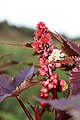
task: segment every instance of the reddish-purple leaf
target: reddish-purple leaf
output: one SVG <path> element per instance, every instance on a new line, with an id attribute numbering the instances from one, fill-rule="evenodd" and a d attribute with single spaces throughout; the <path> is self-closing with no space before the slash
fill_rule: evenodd
<path id="1" fill-rule="evenodd" d="M 12 81 L 11 83 L 12 80 L 8 75 L 4 74 L 2 75 L 0 75 L 0 101 L 1 103 L 4 99 L 5 98 L 8 96 L 10 96 L 10 95 L 14 89 L 14 87 L 12 87 Z"/>
<path id="2" fill-rule="evenodd" d="M 29 103 L 31 102 L 27 102 L 30 106 L 31 107 L 35 114 L 35 119 L 38 120 L 42 120 L 42 116 L 45 110 L 44 108 L 40 109 L 39 106 L 34 105 L 36 106 L 34 106 Z"/>
<path id="3" fill-rule="evenodd" d="M 80 64 L 80 55 L 79 57 L 75 57 L 74 59 L 77 64 Z"/>
<path id="4" fill-rule="evenodd" d="M 41 101 L 42 101 L 49 104 L 55 108 L 55 109 L 63 111 L 67 111 L 67 115 L 66 113 L 60 116 L 58 120 L 67 120 L 68 118 L 67 117 L 71 118 L 72 115 L 76 120 L 80 120 L 80 94 L 77 94 L 79 95 L 68 97 L 70 98 L 63 98 L 59 100 L 48 100 L 36 98 L 36 100 Z M 68 116 L 69 113 L 71 116 Z M 60 119 L 61 118 L 63 119 Z"/>
<path id="5" fill-rule="evenodd" d="M 75 69 L 74 67 L 70 73 L 69 80 L 70 80 L 71 88 L 70 86 L 71 94 L 73 94 L 74 95 L 80 93 L 80 67 L 75 67 Z"/>
<path id="6" fill-rule="evenodd" d="M 20 85 L 20 83 L 21 83 L 25 80 L 29 79 L 29 76 L 30 78 L 33 74 L 35 70 L 35 68 L 36 67 L 32 66 L 28 68 L 23 70 L 16 75 L 14 79 L 15 83 L 14 84 L 15 87 Z"/>
<path id="7" fill-rule="evenodd" d="M 57 34 L 50 32 L 51 35 L 62 44 L 62 49 L 67 55 L 72 56 L 79 56 L 80 54 L 80 46 L 72 42 L 71 40 L 67 39 L 66 39 L 62 36 L 57 33 Z"/>
<path id="8" fill-rule="evenodd" d="M 35 70 L 35 68 L 36 67 L 32 66 L 28 68 L 23 70 L 17 74 L 15 78 L 12 78 L 5 74 L 0 75 L 0 102 L 3 101 L 6 97 L 10 96 L 14 96 L 19 94 L 24 90 L 32 86 L 34 84 L 30 83 L 30 78 L 33 74 Z"/>

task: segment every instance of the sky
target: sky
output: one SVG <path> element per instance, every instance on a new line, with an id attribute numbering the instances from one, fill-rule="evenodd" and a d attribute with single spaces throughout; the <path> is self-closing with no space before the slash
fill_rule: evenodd
<path id="1" fill-rule="evenodd" d="M 50 30 L 53 31 L 55 30 L 56 31 L 59 33 L 63 33 L 70 37 L 75 37 L 79 36 L 80 38 L 80 0 L 0 0 L 0 21 L 6 20 L 11 24 L 19 26 L 26 26 L 36 28 L 37 23 L 40 23 L 38 22 L 43 21 Z"/>

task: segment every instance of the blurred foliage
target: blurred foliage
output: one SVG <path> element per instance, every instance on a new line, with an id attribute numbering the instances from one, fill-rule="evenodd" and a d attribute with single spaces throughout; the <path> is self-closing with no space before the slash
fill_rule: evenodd
<path id="1" fill-rule="evenodd" d="M 7 38 L 13 40 L 14 38 L 14 40 L 18 39 L 22 40 L 20 39 L 33 38 L 34 36 L 34 29 L 26 27 L 20 26 L 22 27 L 14 26 L 16 25 L 11 25 L 6 21 L 4 21 L 0 23 L 0 38 Z"/>

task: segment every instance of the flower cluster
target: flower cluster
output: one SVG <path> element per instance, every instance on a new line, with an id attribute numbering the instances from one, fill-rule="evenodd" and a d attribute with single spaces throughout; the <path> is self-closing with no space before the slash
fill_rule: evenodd
<path id="1" fill-rule="evenodd" d="M 37 25 L 36 29 L 37 28 L 36 32 L 35 33 L 35 37 L 34 38 L 35 40 L 32 46 L 33 46 L 33 47 L 37 52 L 41 52 L 45 50 L 46 51 L 49 53 L 50 52 L 51 53 L 53 49 L 53 46 L 51 38 L 49 32 L 48 28 L 47 28 L 43 22 L 41 22 Z"/>
<path id="2" fill-rule="evenodd" d="M 48 72 L 51 71 L 52 67 L 51 65 L 48 65 L 48 58 L 52 52 L 54 47 L 53 46 L 53 45 L 50 34 L 49 35 L 49 30 L 48 29 L 43 22 L 40 22 L 37 26 L 37 31 L 36 29 L 34 40 L 35 38 L 35 40 L 32 45 L 35 50 L 40 53 L 42 54 L 38 56 L 39 61 L 41 66 L 42 67 L 38 69 L 39 74 L 42 76 L 47 75 L 48 77 Z"/>
<path id="3" fill-rule="evenodd" d="M 54 47 L 50 34 L 48 29 L 43 22 L 40 22 L 37 26 L 36 28 L 38 29 L 36 30 L 34 39 L 35 39 L 32 45 L 33 48 L 39 53 L 41 54 L 38 57 L 38 58 L 40 65 L 40 69 L 39 67 L 38 72 L 40 76 L 44 76 L 45 77 L 45 81 L 43 78 L 42 86 L 43 84 L 43 88 L 40 91 L 40 97 L 46 99 L 51 99 L 51 96 L 49 96 L 49 92 L 53 92 L 54 90 L 59 91 L 60 91 L 64 92 L 68 87 L 68 85 L 65 80 L 59 80 L 58 75 L 59 74 L 54 74 L 53 72 L 55 67 L 56 68 L 61 67 L 61 63 L 59 63 L 55 62 L 54 64 L 48 63 L 52 60 L 55 60 L 53 61 L 64 59 L 62 58 L 66 55 L 59 50 L 58 49 L 54 49 Z M 43 108 L 46 104 L 42 102 L 40 102 L 40 103 L 40 104 Z"/>
<path id="4" fill-rule="evenodd" d="M 53 49 L 53 50 L 50 56 L 48 57 L 49 61 L 55 60 L 53 61 L 62 60 L 63 60 L 66 55 L 64 53 L 63 54 L 61 50 L 57 49 Z"/>

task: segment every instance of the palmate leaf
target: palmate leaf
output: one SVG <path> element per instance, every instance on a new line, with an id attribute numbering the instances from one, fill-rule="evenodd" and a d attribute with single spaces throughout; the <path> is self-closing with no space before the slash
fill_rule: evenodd
<path id="1" fill-rule="evenodd" d="M 66 39 L 62 36 L 57 33 L 58 34 L 56 34 L 52 32 L 50 32 L 51 35 L 62 44 L 62 48 L 63 52 L 64 52 L 69 56 L 79 56 L 80 54 L 80 46 L 72 42 L 71 40 L 67 39 Z"/>
<path id="2" fill-rule="evenodd" d="M 71 86 L 70 90 L 72 95 L 74 95 L 80 93 L 80 67 L 79 66 L 74 68 L 73 68 L 71 72 L 70 73 L 69 79 L 70 81 Z"/>
<path id="3" fill-rule="evenodd" d="M 11 96 L 19 95 L 22 91 L 32 86 L 33 85 L 30 80 L 30 78 L 33 74 L 35 70 L 35 68 L 36 67 L 32 66 L 28 68 L 23 70 L 16 75 L 15 78 L 11 78 L 11 77 L 5 74 L 0 75 L 0 102 L 2 102 L 6 97 Z"/>
<path id="4" fill-rule="evenodd" d="M 68 120 L 68 117 L 69 119 L 72 115 L 76 120 L 80 120 L 80 94 L 74 96 L 72 96 L 68 98 L 63 98 L 59 100 L 48 100 L 36 98 L 36 100 L 41 101 L 42 101 L 49 104 L 55 108 L 55 109 L 63 111 L 64 113 L 65 114 L 61 114 L 58 119 L 59 120 Z M 67 112 L 64 112 L 65 110 Z M 69 116 L 70 113 L 71 116 Z"/>

